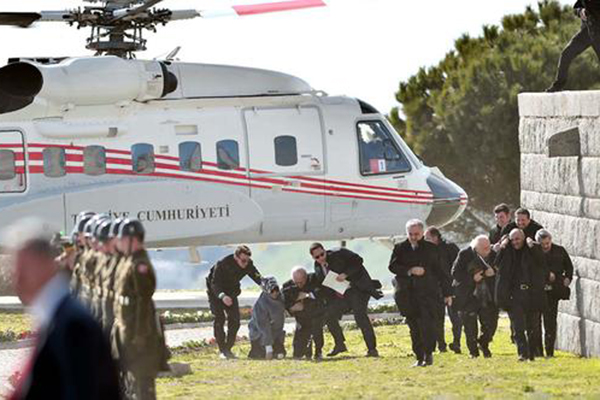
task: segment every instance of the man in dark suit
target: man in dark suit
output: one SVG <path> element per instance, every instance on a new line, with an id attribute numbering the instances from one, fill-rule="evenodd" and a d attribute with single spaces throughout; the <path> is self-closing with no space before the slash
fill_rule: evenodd
<path id="1" fill-rule="evenodd" d="M 501 203 L 494 208 L 494 216 L 496 224 L 490 229 L 489 236 L 489 240 L 492 245 L 495 245 L 500 242 L 502 238 L 507 237 L 512 229 L 517 228 L 516 222 L 512 221 L 511 215 L 511 211 L 508 205 L 504 203 Z M 500 245 L 498 245 L 498 251 Z"/>
<path id="2" fill-rule="evenodd" d="M 441 265 L 439 251 L 435 245 L 424 240 L 424 225 L 422 221 L 414 219 L 407 222 L 406 226 L 407 240 L 395 246 L 388 269 L 395 275 L 396 289 L 396 302 L 400 311 L 405 317 L 410 330 L 413 351 L 417 360 L 414 367 L 425 367 L 433 364 L 433 352 L 435 348 L 435 324 L 440 296 L 443 296 L 445 305 L 452 306 L 450 278 Z"/>
<path id="3" fill-rule="evenodd" d="M 492 354 L 489 348 L 489 344 L 492 340 L 498 325 L 498 310 L 494 302 L 495 276 L 496 272 L 493 266 L 495 254 L 491 249 L 491 245 L 488 236 L 480 235 L 473 240 L 470 246 L 460 251 L 452 269 L 453 285 L 455 296 L 453 306 L 459 310 L 464 327 L 468 348 L 472 359 L 478 357 L 480 348 L 485 358 L 490 358 Z M 481 336 L 478 337 L 479 333 L 478 321 L 481 326 Z"/>
<path id="4" fill-rule="evenodd" d="M 36 329 L 36 341 L 31 358 L 17 383 L 11 399 L 119 399 L 120 395 L 117 368 L 111 357 L 109 346 L 99 325 L 79 303 L 70 296 L 68 278 L 58 271 L 58 267 L 54 260 L 56 252 L 50 244 L 46 226 L 41 222 L 30 220 L 14 226 L 7 234 L 11 249 L 14 253 L 16 291 L 23 304 L 32 310 Z"/>
<path id="5" fill-rule="evenodd" d="M 557 330 L 557 322 L 558 304 L 560 300 L 569 300 L 570 296 L 570 291 L 569 287 L 573 277 L 573 265 L 570 257 L 565 248 L 553 243 L 552 235 L 547 231 L 543 229 L 537 232 L 536 236 L 536 240 L 542 248 L 549 272 L 548 282 L 546 286 L 546 290 L 548 306 L 543 313 L 544 339 L 545 348 L 547 357 L 553 357 L 555 346 Z M 541 333 L 537 340 L 541 342 Z"/>
<path id="6" fill-rule="evenodd" d="M 567 82 L 569 69 L 572 61 L 591 46 L 599 59 L 600 57 L 600 1 L 596 0 L 577 0 L 574 6 L 574 13 L 581 21 L 581 28 L 572 38 L 561 54 L 556 77 L 553 83 L 546 91 L 549 92 L 557 92 L 563 90 Z"/>
<path id="7" fill-rule="evenodd" d="M 519 357 L 519 361 L 534 360 L 537 352 L 535 340 L 539 332 L 539 314 L 546 310 L 547 298 L 545 291 L 545 286 L 549 274 L 541 247 L 532 240 L 525 237 L 523 230 L 515 229 L 509 234 L 509 241 L 505 240 L 501 251 L 497 259 L 498 270 L 496 286 L 496 302 L 499 307 L 508 311 L 512 321 L 515 332 L 515 336 Z"/>
<path id="8" fill-rule="evenodd" d="M 523 208 L 519 208 L 515 213 L 516 224 L 518 228 L 524 232 L 526 239 L 530 239 L 535 241 L 535 237 L 537 232 L 543 228 L 543 226 L 531 218 L 529 210 Z"/>
<path id="9" fill-rule="evenodd" d="M 458 312 L 453 305 L 452 307 L 446 305 L 441 297 L 438 306 L 438 312 L 436 324 L 436 341 L 440 352 L 447 352 L 447 347 L 445 337 L 445 324 L 446 310 L 452 324 L 453 340 L 449 347 L 456 353 L 460 353 L 461 343 L 460 345 L 462 330 L 462 323 Z M 441 265 L 445 272 L 449 277 L 454 262 L 460 250 L 457 245 L 444 239 L 441 234 L 438 228 L 434 226 L 429 226 L 425 233 L 425 239 L 429 242 L 437 246 L 440 256 Z"/>
<path id="10" fill-rule="evenodd" d="M 339 275 L 336 279 L 340 282 L 349 281 L 349 288 L 335 301 L 330 308 L 330 314 L 334 316 L 340 316 L 348 309 L 352 310 L 356 323 L 361 331 L 368 350 L 367 357 L 378 357 L 375 333 L 368 315 L 368 304 L 370 297 L 378 299 L 384 297 L 380 290 L 381 284 L 377 281 L 372 280 L 367 270 L 363 264 L 363 259 L 357 254 L 345 248 L 334 249 L 326 251 L 320 243 L 315 243 L 310 246 L 310 252 L 315 262 L 315 271 L 322 283 L 330 270 Z"/>
<path id="11" fill-rule="evenodd" d="M 243 245 L 238 247 L 233 254 L 225 257 L 219 261 L 212 267 L 206 280 L 209 303 L 211 312 L 215 317 L 213 325 L 215 338 L 219 349 L 221 359 L 235 359 L 236 357 L 232 351 L 240 325 L 240 315 L 238 297 L 241 293 L 240 283 L 244 277 L 249 276 L 257 285 L 261 285 L 261 275 L 253 263 L 251 250 L 247 246 Z M 225 324 L 227 320 L 227 333 L 225 333 Z"/>

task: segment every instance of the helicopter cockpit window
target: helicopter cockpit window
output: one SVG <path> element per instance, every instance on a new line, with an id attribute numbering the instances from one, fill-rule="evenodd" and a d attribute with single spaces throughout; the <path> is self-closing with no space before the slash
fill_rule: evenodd
<path id="1" fill-rule="evenodd" d="M 84 166 L 84 173 L 87 175 L 96 176 L 100 175 L 105 174 L 106 170 L 106 154 L 104 146 L 88 146 L 84 148 L 83 156 Z"/>
<path id="2" fill-rule="evenodd" d="M 364 121 L 357 124 L 360 158 L 360 166 L 361 174 L 366 176 L 407 172 L 411 170 L 411 165 L 400 149 L 389 131 L 381 121 Z"/>
<path id="3" fill-rule="evenodd" d="M 14 179 L 16 175 L 15 154 L 12 150 L 2 149 L 0 152 L 0 180 L 5 181 Z"/>
<path id="4" fill-rule="evenodd" d="M 51 147 L 43 149 L 43 154 L 44 174 L 46 177 L 50 177 L 54 178 L 58 177 L 62 177 L 66 175 L 66 153 L 65 149 L 57 147 Z"/>
<path id="5" fill-rule="evenodd" d="M 181 170 L 185 171 L 189 171 L 196 172 L 202 170 L 202 156 L 201 147 L 200 143 L 196 142 L 184 142 L 179 145 L 180 166 Z"/>
<path id="6" fill-rule="evenodd" d="M 132 164 L 133 172 L 137 174 L 152 174 L 155 170 L 154 147 L 150 144 L 143 144 L 136 144 L 132 146 Z"/>
<path id="7" fill-rule="evenodd" d="M 240 163 L 239 148 L 237 141 L 233 140 L 223 140 L 218 142 L 216 146 L 217 154 L 217 160 L 218 168 L 224 170 L 234 170 L 240 167 Z"/>
<path id="8" fill-rule="evenodd" d="M 282 166 L 287 167 L 297 165 L 298 161 L 297 142 L 295 137 L 291 136 L 279 136 L 274 139 L 275 153 L 275 161 L 278 166 Z"/>

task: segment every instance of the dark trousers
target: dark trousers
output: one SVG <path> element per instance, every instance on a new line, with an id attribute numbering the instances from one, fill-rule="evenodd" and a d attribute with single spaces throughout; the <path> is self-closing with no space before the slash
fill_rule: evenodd
<path id="1" fill-rule="evenodd" d="M 332 307 L 329 312 L 331 316 L 341 316 L 346 310 L 350 309 L 354 316 L 355 322 L 361 331 L 368 350 L 375 350 L 377 346 L 375 333 L 368 315 L 368 303 L 370 298 L 370 294 L 359 290 L 356 288 L 350 288 L 345 293 L 343 299 L 337 299 L 332 303 Z M 341 332 L 341 327 L 340 332 L 335 334 L 332 332 L 335 341 L 335 335 L 339 336 Z M 331 329 L 328 322 L 328 327 Z M 339 317 L 337 319 L 339 322 Z"/>
<path id="2" fill-rule="evenodd" d="M 599 59 L 600 57 L 600 21 L 597 21 L 594 17 L 589 17 L 587 21 L 582 23 L 580 31 L 574 36 L 562 52 L 559 62 L 557 75 L 555 81 L 556 84 L 562 87 L 566 84 L 568 77 L 568 71 L 571 64 L 574 59 L 590 47 L 592 47 Z"/>
<path id="3" fill-rule="evenodd" d="M 296 324 L 293 341 L 293 358 L 311 357 L 311 340 L 314 341 L 315 349 L 315 354 L 321 355 L 324 343 L 323 326 L 323 316 L 315 313 L 300 313 L 295 316 Z"/>
<path id="4" fill-rule="evenodd" d="M 345 337 L 339 322 L 344 313 L 349 310 L 348 309 L 347 303 L 343 297 L 332 297 L 327 302 L 325 309 L 325 323 L 334 340 L 334 346 L 337 348 L 345 346 Z"/>
<path id="5" fill-rule="evenodd" d="M 498 324 L 499 313 L 497 308 L 492 306 L 487 307 L 479 307 L 474 310 L 465 311 L 461 311 L 461 316 L 464 327 L 467 345 L 468 348 L 471 355 L 479 355 L 479 345 L 483 348 L 487 348 L 490 342 L 493 340 Z"/>
<path id="6" fill-rule="evenodd" d="M 557 320 L 559 299 L 551 294 L 547 294 L 548 302 L 548 306 L 546 310 L 543 314 L 544 336 L 544 341 L 546 353 L 549 356 L 553 356 L 554 354 L 555 345 L 557 333 Z"/>
<path id="7" fill-rule="evenodd" d="M 426 355 L 432 354 L 435 349 L 436 339 L 436 317 L 437 313 L 435 307 L 424 304 L 417 306 L 418 311 L 405 318 L 410 331 L 413 352 L 418 361 L 423 361 Z"/>
<path id="8" fill-rule="evenodd" d="M 537 324 L 540 317 L 540 312 L 528 310 L 519 304 L 514 304 L 509 312 L 511 316 L 515 333 L 515 339 L 519 356 L 533 360 L 535 358 L 536 350 L 535 338 L 538 334 L 539 325 Z"/>
<path id="9" fill-rule="evenodd" d="M 211 312 L 214 316 L 214 320 L 213 324 L 215 340 L 221 352 L 230 351 L 235 343 L 236 338 L 240 327 L 240 314 L 238 301 L 237 297 L 232 297 L 233 303 L 229 308 L 221 300 L 210 292 L 208 292 L 209 303 Z M 227 335 L 224 329 L 225 325 L 225 321 L 227 321 Z"/>
<path id="10" fill-rule="evenodd" d="M 452 306 L 446 306 L 442 299 L 440 304 L 438 306 L 438 318 L 436 322 L 436 339 L 437 345 L 440 350 L 446 350 L 445 329 L 446 311 L 451 321 L 453 337 L 453 343 L 460 348 L 460 344 L 462 332 L 462 322 L 458 311 Z"/>

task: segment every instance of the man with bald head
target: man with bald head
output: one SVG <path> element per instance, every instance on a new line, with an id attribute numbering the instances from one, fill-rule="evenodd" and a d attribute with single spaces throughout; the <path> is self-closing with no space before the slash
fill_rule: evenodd
<path id="1" fill-rule="evenodd" d="M 36 339 L 31 358 L 21 376 L 10 399 L 118 399 L 120 395 L 117 369 L 111 357 L 109 346 L 99 325 L 79 302 L 70 296 L 68 277 L 60 273 L 55 259 L 57 251 L 51 247 L 48 226 L 41 221 L 33 220 L 25 220 L 8 229 L 5 235 L 5 240 L 14 258 L 14 278 L 16 292 L 22 302 L 33 315 Z"/>
<path id="2" fill-rule="evenodd" d="M 293 267 L 291 275 L 292 279 L 284 283 L 282 287 L 282 291 L 284 298 L 284 303 L 287 310 L 296 320 L 296 325 L 293 342 L 293 357 L 297 359 L 312 357 L 311 340 L 314 342 L 315 348 L 314 359 L 318 361 L 322 359 L 322 350 L 324 342 L 323 329 L 325 314 L 324 305 L 318 297 L 318 293 L 320 286 L 317 277 L 313 274 L 309 274 L 303 266 Z"/>
<path id="3" fill-rule="evenodd" d="M 406 227 L 407 240 L 395 246 L 388 269 L 395 275 L 395 284 L 396 290 L 395 299 L 400 312 L 405 316 L 410 330 L 413 351 L 416 358 L 415 367 L 424 367 L 432 365 L 436 339 L 435 334 L 436 330 L 435 326 L 438 304 L 442 296 L 446 305 L 451 306 L 452 302 L 450 279 L 441 264 L 441 258 L 437 246 L 424 240 L 424 222 L 415 219 L 407 222 Z"/>
<path id="4" fill-rule="evenodd" d="M 515 338 L 520 361 L 534 360 L 536 355 L 536 338 L 539 334 L 539 327 L 537 323 L 539 316 L 546 308 L 547 302 L 545 290 L 546 282 L 549 276 L 547 265 L 541 247 L 531 239 L 526 237 L 524 232 L 519 229 L 513 229 L 510 233 L 509 238 L 503 241 L 497 264 L 499 268 L 496 296 L 498 306 L 508 311 L 512 321 L 515 334 Z"/>
<path id="5" fill-rule="evenodd" d="M 474 238 L 469 247 L 461 250 L 452 268 L 453 285 L 455 296 L 455 306 L 459 311 L 464 326 L 468 349 L 472 358 L 478 358 L 480 349 L 485 358 L 491 358 L 492 354 L 489 348 L 489 344 L 493 339 L 498 324 L 498 310 L 494 302 L 494 292 L 496 271 L 494 267 L 495 254 L 492 250 L 489 238 L 483 234 Z M 481 327 L 481 336 L 477 337 L 479 333 L 478 320 Z"/>

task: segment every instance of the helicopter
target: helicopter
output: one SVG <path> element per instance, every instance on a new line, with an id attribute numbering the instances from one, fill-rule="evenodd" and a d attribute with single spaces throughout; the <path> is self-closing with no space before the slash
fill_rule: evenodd
<path id="1" fill-rule="evenodd" d="M 73 10 L 0 13 L 0 24 L 26 28 L 41 22 L 61 22 L 91 31 L 86 47 L 96 53 L 93 57 L 13 58 L 0 71 L 0 224 L 9 224 L 24 216 L 38 216 L 67 232 L 72 229 L 79 211 L 91 209 L 115 217 L 137 218 L 147 226 L 147 245 L 158 248 L 317 240 L 343 240 L 363 238 L 391 238 L 400 234 L 407 220 L 418 217 L 429 225 L 443 226 L 457 219 L 467 207 L 468 195 L 437 168 L 426 166 L 410 149 L 383 114 L 363 100 L 344 96 L 331 96 L 299 78 L 280 72 L 245 67 L 178 62 L 175 51 L 162 60 L 138 60 L 135 54 L 147 48 L 143 33 L 178 20 L 238 15 L 243 16 L 327 6 L 323 0 L 296 0 L 259 3 L 213 10 L 174 10 L 156 7 L 163 0 L 83 0 L 91 4 Z"/>

